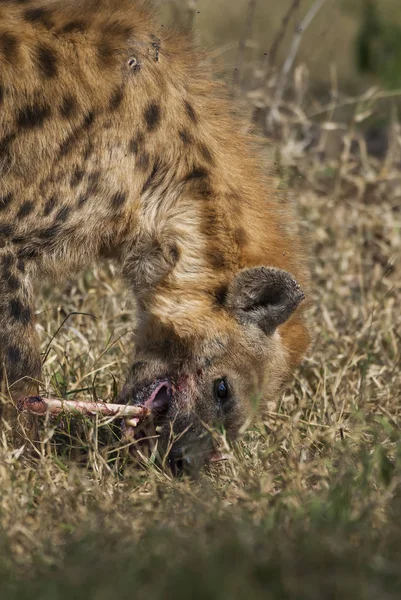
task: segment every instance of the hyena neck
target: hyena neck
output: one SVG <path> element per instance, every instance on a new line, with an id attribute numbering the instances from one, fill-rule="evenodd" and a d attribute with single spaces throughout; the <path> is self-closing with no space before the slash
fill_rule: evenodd
<path id="1" fill-rule="evenodd" d="M 123 270 L 137 301 L 137 315 L 138 319 L 137 340 L 156 339 L 163 337 L 174 337 L 181 340 L 192 338 L 203 339 L 215 335 L 228 318 L 223 307 L 229 284 L 240 267 L 233 234 L 229 226 L 229 218 L 224 219 L 224 210 L 217 195 L 204 200 L 203 204 L 196 203 L 186 194 L 170 194 L 161 199 L 154 195 L 145 200 L 141 215 L 142 229 L 126 252 L 123 263 Z M 219 228 L 220 219 L 226 222 L 225 228 Z M 152 204 L 158 207 L 152 212 Z M 152 214 L 152 219 L 148 218 L 147 213 Z M 215 211 L 220 208 L 219 216 Z"/>

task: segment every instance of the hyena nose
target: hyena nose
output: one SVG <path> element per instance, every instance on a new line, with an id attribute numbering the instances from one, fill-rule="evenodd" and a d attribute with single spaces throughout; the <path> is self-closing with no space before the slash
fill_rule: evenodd
<path id="1" fill-rule="evenodd" d="M 173 447 L 168 454 L 168 462 L 172 475 L 176 477 L 180 477 L 184 475 L 190 476 L 191 478 L 195 479 L 199 473 L 204 463 L 204 457 L 202 453 L 196 452 L 188 453 L 188 451 L 179 447 Z"/>
<path id="2" fill-rule="evenodd" d="M 196 471 L 196 466 L 193 457 L 189 456 L 185 456 L 181 449 L 171 450 L 168 456 L 168 461 L 172 475 L 176 477 L 180 477 L 184 475 L 189 475 L 193 476 Z"/>

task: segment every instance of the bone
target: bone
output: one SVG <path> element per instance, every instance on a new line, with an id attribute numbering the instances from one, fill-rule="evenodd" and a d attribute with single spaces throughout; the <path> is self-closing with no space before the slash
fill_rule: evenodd
<path id="1" fill-rule="evenodd" d="M 150 409 L 141 406 L 123 405 L 100 402 L 94 402 L 74 401 L 49 398 L 45 398 L 38 396 L 32 396 L 21 399 L 17 403 L 18 410 L 40 416 L 65 414 L 75 415 L 80 414 L 86 416 L 94 416 L 99 415 L 108 417 L 123 418 L 128 419 L 131 425 L 137 425 L 141 419 L 143 419 L 151 414 Z"/>
<path id="2" fill-rule="evenodd" d="M 230 460 L 230 456 L 228 454 L 224 454 L 218 451 L 215 451 L 209 458 L 209 462 L 219 462 L 223 461 Z"/>

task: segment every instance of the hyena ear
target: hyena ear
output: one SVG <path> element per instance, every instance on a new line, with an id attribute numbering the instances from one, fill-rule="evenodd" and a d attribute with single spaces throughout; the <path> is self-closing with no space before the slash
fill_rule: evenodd
<path id="1" fill-rule="evenodd" d="M 226 306 L 234 312 L 241 321 L 255 323 L 267 334 L 272 334 L 278 326 L 286 322 L 304 298 L 304 294 L 296 280 L 286 271 L 274 268 L 262 267 L 257 267 L 244 270 L 239 273 L 231 284 L 226 300 Z"/>

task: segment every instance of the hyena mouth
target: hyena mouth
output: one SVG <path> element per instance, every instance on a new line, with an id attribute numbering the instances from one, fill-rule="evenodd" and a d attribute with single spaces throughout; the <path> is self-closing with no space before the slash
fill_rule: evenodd
<path id="1" fill-rule="evenodd" d="M 151 413 L 149 417 L 134 426 L 123 424 L 123 430 L 125 439 L 132 444 L 132 454 L 138 458 L 140 462 L 146 461 L 153 456 L 159 464 L 169 468 L 174 477 L 185 474 L 195 477 L 205 462 L 212 462 L 224 459 L 220 453 L 211 442 L 205 446 L 205 431 L 198 436 L 199 448 L 193 439 L 187 448 L 182 447 L 181 436 L 178 436 L 176 444 L 172 431 L 175 395 L 183 391 L 181 383 L 174 383 L 167 377 L 157 379 L 133 393 L 130 403 L 150 409 Z"/>
<path id="2" fill-rule="evenodd" d="M 133 442 L 132 450 L 144 458 L 148 459 L 156 449 L 161 430 L 165 427 L 168 421 L 167 415 L 173 399 L 175 390 L 171 381 L 167 378 L 159 378 L 134 393 L 130 403 L 135 405 L 142 406 L 150 409 L 151 413 L 149 417 L 138 424 L 133 424 L 134 426 L 123 424 L 123 431 L 125 439 L 129 442 Z"/>
<path id="3" fill-rule="evenodd" d="M 183 391 L 179 383 L 173 384 L 169 377 L 155 379 L 151 384 L 144 386 L 138 391 L 134 393 L 130 403 L 151 409 L 150 416 L 135 427 L 125 426 L 125 438 L 132 443 L 132 452 L 141 462 L 152 457 L 163 468 L 167 468 L 174 476 L 179 477 L 185 474 L 193 477 L 198 473 L 206 458 L 194 444 L 191 452 L 185 451 L 181 446 L 181 435 L 173 434 L 175 394 Z"/>
<path id="4" fill-rule="evenodd" d="M 144 406 L 152 410 L 156 415 L 159 414 L 166 413 L 170 405 L 174 393 L 174 389 L 171 383 L 167 380 L 163 380 L 161 381 L 157 381 L 152 384 L 153 389 L 144 404 Z"/>
<path id="5" fill-rule="evenodd" d="M 141 389 L 134 392 L 131 399 L 129 399 L 129 403 L 134 405 L 143 406 L 150 409 L 155 415 L 167 412 L 173 398 L 175 389 L 171 381 L 167 378 L 158 378 L 149 384 L 141 387 Z"/>

